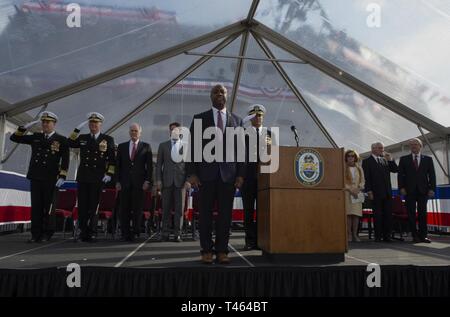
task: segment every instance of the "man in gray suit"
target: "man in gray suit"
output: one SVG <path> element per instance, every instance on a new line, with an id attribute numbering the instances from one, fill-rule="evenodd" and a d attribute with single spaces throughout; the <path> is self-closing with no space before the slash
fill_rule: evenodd
<path id="1" fill-rule="evenodd" d="M 181 242 L 181 228 L 183 224 L 183 213 L 186 190 L 185 183 L 186 178 L 185 173 L 185 164 L 183 160 L 180 162 L 175 162 L 173 158 L 177 155 L 183 155 L 183 149 L 180 137 L 180 125 L 177 121 L 169 125 L 171 135 L 169 141 L 164 142 L 159 145 L 156 167 L 156 183 L 157 189 L 162 191 L 162 228 L 161 241 L 169 241 L 169 223 L 171 210 L 174 209 L 174 242 Z"/>

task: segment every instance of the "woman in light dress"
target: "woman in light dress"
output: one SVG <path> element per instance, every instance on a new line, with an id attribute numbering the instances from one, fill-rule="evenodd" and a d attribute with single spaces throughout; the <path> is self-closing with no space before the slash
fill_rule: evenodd
<path id="1" fill-rule="evenodd" d="M 364 172 L 358 163 L 359 159 L 359 155 L 353 150 L 347 150 L 344 155 L 345 161 L 345 197 L 346 203 L 347 227 L 348 241 L 359 242 L 360 240 L 358 236 L 358 228 L 360 217 L 362 217 L 362 202 L 357 195 L 363 192 L 365 180 L 364 177 Z M 354 201 L 351 200 L 353 196 Z"/>

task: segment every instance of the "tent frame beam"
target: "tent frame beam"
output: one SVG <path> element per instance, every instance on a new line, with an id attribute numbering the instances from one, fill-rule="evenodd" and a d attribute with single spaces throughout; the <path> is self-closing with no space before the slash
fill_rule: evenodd
<path id="1" fill-rule="evenodd" d="M 260 0 L 253 0 L 246 19 L 247 23 L 251 23 L 254 19 L 254 17 L 256 13 Z"/>
<path id="2" fill-rule="evenodd" d="M 266 55 L 271 61 L 273 65 L 297 98 L 300 103 L 304 108 L 321 131 L 326 138 L 334 148 L 339 148 L 339 147 L 325 127 L 315 113 L 311 108 L 306 100 L 292 81 L 284 69 L 277 60 L 275 56 L 270 49 L 262 39 L 256 34 L 252 33 L 256 41 L 260 47 Z"/>
<path id="3" fill-rule="evenodd" d="M 438 164 L 443 173 L 447 179 L 449 181 L 450 181 L 450 177 L 448 172 L 448 165 L 447 168 L 447 172 L 445 169 L 442 163 L 439 158 L 438 158 L 434 149 L 430 141 L 424 132 L 422 128 L 423 127 L 417 126 L 426 144 L 429 148 L 434 158 Z M 447 138 L 446 141 L 447 143 Z"/>
<path id="4" fill-rule="evenodd" d="M 245 21 L 240 21 L 233 24 L 203 35 L 177 45 L 166 49 L 129 63 L 123 65 L 71 84 L 11 105 L 8 109 L 0 114 L 5 113 L 9 117 L 55 101 L 114 79 L 150 66 L 156 63 L 163 61 L 180 54 L 186 51 L 194 49 L 210 43 L 222 38 L 244 31 L 247 27 Z"/>
<path id="5" fill-rule="evenodd" d="M 157 100 L 165 93 L 178 83 L 184 79 L 188 76 L 207 61 L 213 57 L 211 56 L 204 56 L 187 68 L 172 80 L 156 92 L 150 97 L 111 126 L 107 129 L 105 133 L 109 134 L 115 131 L 133 117 L 148 107 L 149 105 Z M 214 54 L 225 48 L 237 38 L 241 35 L 238 33 L 229 36 L 209 51 L 209 53 Z"/>
<path id="6" fill-rule="evenodd" d="M 2 114 L 1 116 L 0 114 L 0 169 L 3 169 L 2 165 L 5 151 L 6 135 L 6 115 Z"/>
<path id="7" fill-rule="evenodd" d="M 244 63 L 242 59 L 238 59 L 237 64 L 235 76 L 233 83 L 233 89 L 232 91 L 230 107 L 231 107 L 231 113 L 234 110 L 238 91 L 241 77 L 242 67 Z M 246 52 L 249 34 L 249 30 L 247 30 L 243 32 L 241 42 L 239 53 L 240 56 L 244 56 Z"/>
<path id="8" fill-rule="evenodd" d="M 256 23 L 251 26 L 251 30 L 262 38 L 270 42 L 309 64 L 320 71 L 343 84 L 360 93 L 366 97 L 374 101 L 393 112 L 439 136 L 444 137 L 450 133 L 450 129 L 439 124 L 392 98 L 349 74 L 332 64 L 294 42 L 288 39 L 264 25 L 260 23 Z"/>

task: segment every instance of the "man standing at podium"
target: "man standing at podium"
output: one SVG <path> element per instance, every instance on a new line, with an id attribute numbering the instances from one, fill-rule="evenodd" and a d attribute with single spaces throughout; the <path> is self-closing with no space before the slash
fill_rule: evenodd
<path id="1" fill-rule="evenodd" d="M 399 168 L 389 153 L 384 152 L 384 145 L 378 142 L 371 145 L 372 155 L 365 159 L 362 164 L 365 178 L 365 191 L 368 195 L 368 198 L 373 201 L 373 205 L 375 237 L 375 242 L 380 242 L 382 237 L 385 242 L 391 242 L 390 235 L 391 235 L 392 211 L 392 188 L 391 184 L 390 173 L 397 173 Z"/>
<path id="2" fill-rule="evenodd" d="M 242 119 L 226 110 L 227 90 L 223 85 L 217 85 L 212 88 L 210 96 L 212 104 L 212 109 L 194 116 L 191 126 L 191 150 L 192 156 L 191 161 L 187 166 L 188 181 L 194 188 L 199 189 L 200 206 L 199 217 L 200 242 L 201 246 L 201 261 L 206 264 L 211 264 L 213 260 L 213 253 L 216 253 L 216 261 L 221 264 L 227 264 L 231 261 L 228 256 L 228 243 L 235 189 L 242 187 L 245 170 L 245 162 L 237 162 L 237 143 L 239 138 L 235 137 L 234 149 L 226 149 L 226 128 L 233 128 L 242 127 Z M 211 140 L 201 137 L 201 144 L 195 144 L 197 137 L 194 133 L 196 127 L 203 135 L 206 129 L 215 127 L 214 141 L 218 143 L 214 149 L 223 147 L 223 159 L 215 159 L 208 161 L 203 157 L 201 162 L 195 162 L 195 149 L 204 152 Z M 218 210 L 218 216 L 216 220 L 216 234 L 215 241 L 212 240 L 212 231 L 213 213 L 215 202 Z M 227 150 L 232 151 L 233 161 L 225 161 L 230 155 Z M 201 129 L 198 128 L 201 123 Z"/>
<path id="3" fill-rule="evenodd" d="M 243 204 L 244 214 L 245 242 L 244 250 L 258 249 L 257 242 L 257 224 L 254 218 L 254 211 L 258 212 L 257 203 L 257 190 L 258 166 L 260 162 L 260 147 L 272 144 L 271 131 L 262 126 L 266 110 L 263 105 L 256 104 L 250 106 L 248 110 L 248 115 L 243 122 L 250 121 L 252 126 L 246 129 L 246 131 L 251 133 L 246 134 L 245 138 L 246 152 L 246 177 L 241 192 Z M 253 148 L 249 148 L 251 143 L 249 140 L 250 135 L 256 135 L 256 142 L 253 143 Z M 260 139 L 265 135 L 265 140 Z M 254 153 L 253 157 L 251 157 L 250 153 Z"/>

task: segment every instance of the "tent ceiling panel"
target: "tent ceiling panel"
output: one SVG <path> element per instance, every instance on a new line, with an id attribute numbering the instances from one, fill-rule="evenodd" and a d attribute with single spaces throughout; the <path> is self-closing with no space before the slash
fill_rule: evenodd
<path id="1" fill-rule="evenodd" d="M 267 0 L 260 3 L 255 18 L 267 26 L 313 53 L 330 62 L 360 80 L 427 117 L 446 127 L 450 126 L 450 77 L 445 74 L 450 73 L 450 64 L 447 59 L 450 54 L 450 7 L 443 5 L 444 1 L 416 1 L 398 0 L 394 1 L 308 0 L 300 2 L 293 0 Z M 380 27 L 371 27 L 376 11 L 378 7 L 381 15 Z"/>
<path id="2" fill-rule="evenodd" d="M 86 120 L 86 113 L 93 111 L 97 111 L 101 113 L 105 116 L 105 120 L 103 128 L 105 130 L 154 93 L 187 67 L 199 58 L 195 57 L 180 55 L 162 62 L 102 84 L 48 104 L 47 110 L 55 112 L 59 116 L 59 120 L 57 128 L 59 132 L 68 135 L 74 128 L 79 123 Z"/>
<path id="3" fill-rule="evenodd" d="M 129 139 L 128 131 L 130 123 L 137 122 L 143 126 L 143 132 L 142 139 L 146 140 L 151 143 L 152 149 L 156 151 L 159 143 L 169 139 L 168 127 L 169 123 L 176 121 L 189 128 L 193 115 L 207 110 L 211 109 L 210 91 L 213 86 L 219 83 L 224 84 L 228 91 L 228 97 L 232 94 L 233 88 L 233 81 L 236 69 L 236 60 L 230 59 L 213 57 L 151 104 L 112 133 L 117 143 L 123 142 Z M 228 46 L 217 53 L 236 56 L 238 54 L 241 41 L 240 36 Z"/>
<path id="4" fill-rule="evenodd" d="M 352 148 L 360 152 L 367 151 L 372 143 L 380 141 L 387 145 L 393 144 L 409 138 L 418 136 L 420 133 L 416 125 L 358 93 L 337 81 L 327 76 L 310 65 L 281 63 L 283 68 L 316 114 L 326 127 L 331 135 L 339 145 L 348 148 Z M 283 50 L 269 43 L 266 43 L 272 52 L 277 58 L 288 59 L 296 58 Z"/>
<path id="5" fill-rule="evenodd" d="M 306 111 L 297 98 L 277 71 L 270 61 L 257 61 L 245 60 L 242 69 L 241 81 L 239 86 L 237 95 L 238 99 L 234 112 L 243 117 L 247 116 L 247 111 L 249 106 L 256 103 L 264 105 L 267 111 L 264 120 L 264 126 L 271 127 L 278 127 L 280 132 L 279 135 L 281 145 L 295 145 L 295 141 L 290 126 L 295 125 L 300 135 L 301 145 L 306 146 L 332 147 L 330 143 Z M 260 48 L 253 37 L 253 36 L 249 36 L 247 50 L 247 57 L 268 58 Z M 249 122 L 246 126 L 250 126 Z"/>
<path id="6" fill-rule="evenodd" d="M 69 14 L 65 9 L 71 1 L 60 0 L 52 1 L 18 1 L 8 0 L 2 5 L 0 29 L 0 97 L 11 103 L 16 103 L 93 76 L 113 68 L 142 58 L 223 27 L 246 17 L 252 0 L 231 0 L 226 2 L 195 0 L 190 1 L 162 0 L 107 1 L 97 0 L 86 0 L 78 2 L 81 7 L 80 27 L 68 27 L 66 21 Z M 220 14 L 211 14 L 211 12 L 220 12 Z"/>

